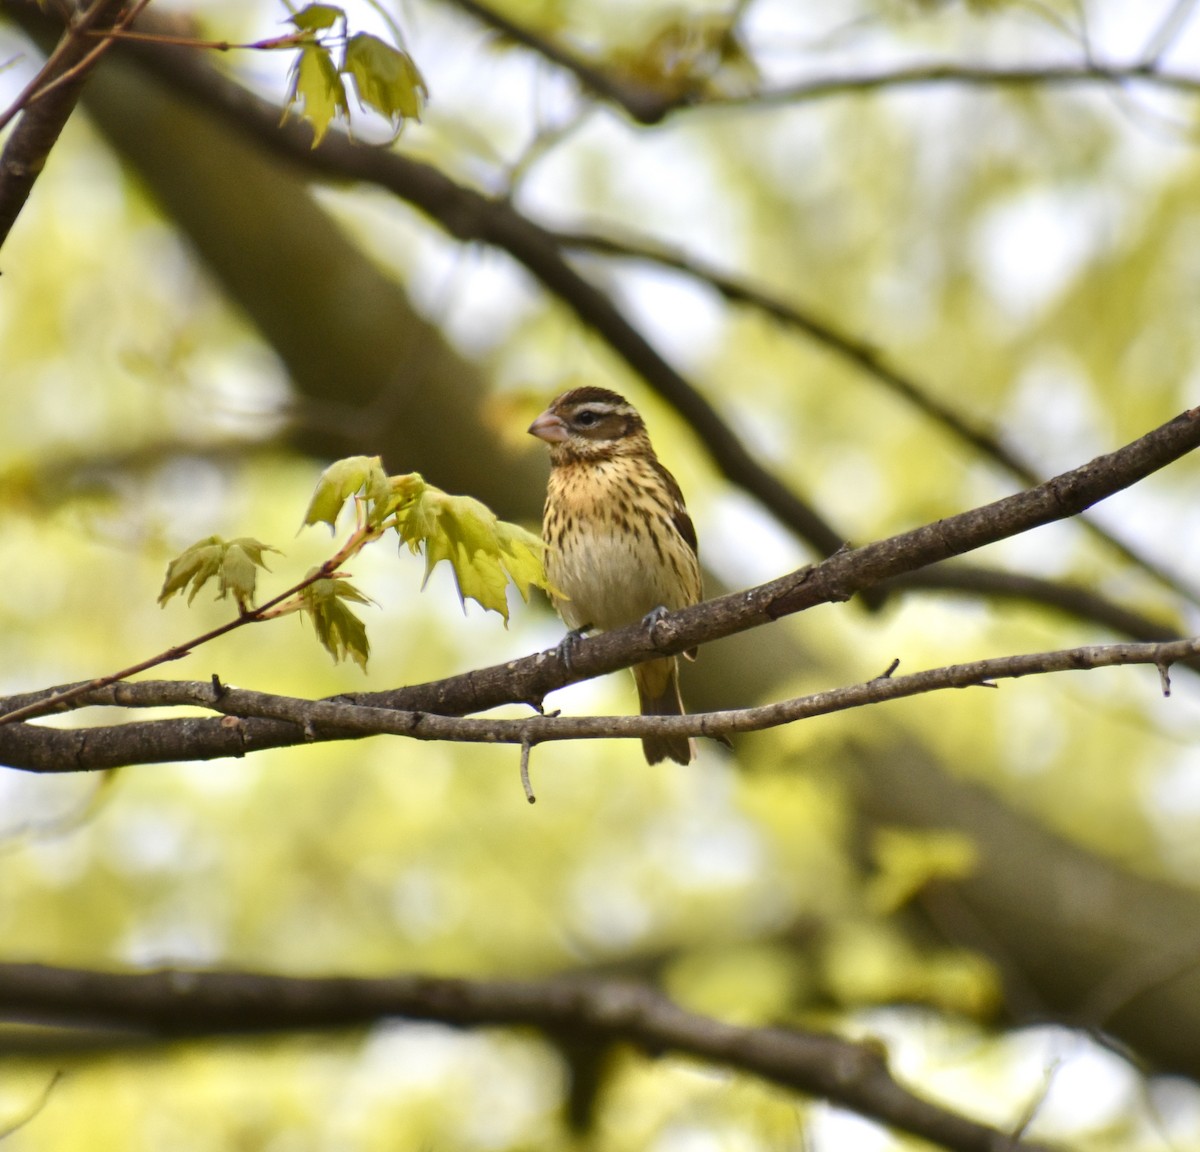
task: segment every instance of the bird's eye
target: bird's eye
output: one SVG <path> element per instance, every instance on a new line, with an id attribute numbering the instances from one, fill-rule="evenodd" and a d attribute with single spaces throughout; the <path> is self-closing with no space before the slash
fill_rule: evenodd
<path id="1" fill-rule="evenodd" d="M 577 424 L 584 427 L 591 427 L 597 422 L 598 416 L 594 411 L 584 410 L 577 415 L 576 420 Z"/>

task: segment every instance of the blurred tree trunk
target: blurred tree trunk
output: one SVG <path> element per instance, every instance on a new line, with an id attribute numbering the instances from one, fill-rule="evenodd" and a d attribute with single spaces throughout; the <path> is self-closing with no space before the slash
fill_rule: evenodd
<path id="1" fill-rule="evenodd" d="M 391 472 L 418 471 L 443 488 L 480 497 L 504 517 L 529 521 L 539 517 L 547 465 L 539 453 L 511 453 L 485 418 L 486 379 L 480 368 L 453 348 L 437 327 L 415 313 L 401 285 L 376 266 L 314 200 L 300 173 L 254 147 L 125 62 L 112 60 L 92 79 L 85 96 L 86 113 L 196 251 L 226 296 L 237 304 L 287 366 L 297 397 L 291 439 L 298 448 L 325 460 L 355 454 L 382 455 Z"/>
<path id="2" fill-rule="evenodd" d="M 1194 890 L 1141 877 L 1060 838 L 976 785 L 952 779 L 908 733 L 876 719 L 873 744 L 846 748 L 847 760 L 853 764 L 863 815 L 873 822 L 962 831 L 973 841 L 981 857 L 977 873 L 964 881 L 936 883 L 920 900 L 922 912 L 941 937 L 989 955 L 1004 977 L 1008 1014 L 1014 1022 L 1055 1020 L 1115 1036 L 1156 1068 L 1200 1078 L 1200 906 Z"/>

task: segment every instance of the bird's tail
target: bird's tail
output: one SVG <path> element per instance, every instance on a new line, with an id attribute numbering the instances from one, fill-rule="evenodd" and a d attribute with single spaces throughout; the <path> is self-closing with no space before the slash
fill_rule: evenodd
<path id="1" fill-rule="evenodd" d="M 685 714 L 679 690 L 677 660 L 673 657 L 648 662 L 635 666 L 632 671 L 637 685 L 642 715 L 670 716 Z M 696 757 L 696 742 L 687 736 L 651 736 L 642 739 L 644 755 L 650 765 L 666 759 L 685 765 Z"/>

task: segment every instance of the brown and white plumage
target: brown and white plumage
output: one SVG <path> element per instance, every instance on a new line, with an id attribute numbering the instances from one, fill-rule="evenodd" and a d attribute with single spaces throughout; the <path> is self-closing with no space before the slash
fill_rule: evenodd
<path id="1" fill-rule="evenodd" d="M 553 598 L 557 610 L 570 628 L 606 630 L 637 622 L 660 607 L 672 611 L 698 602 L 703 597 L 695 531 L 677 482 L 658 460 L 639 414 L 621 395 L 598 387 L 582 387 L 558 396 L 530 427 L 530 433 L 550 443 L 551 469 L 543 522 L 547 577 L 564 598 Z M 677 659 L 670 657 L 643 663 L 633 668 L 643 715 L 678 715 L 684 712 L 678 686 Z M 642 741 L 648 763 L 668 758 L 685 764 L 695 756 L 695 744 L 686 737 L 649 737 Z"/>

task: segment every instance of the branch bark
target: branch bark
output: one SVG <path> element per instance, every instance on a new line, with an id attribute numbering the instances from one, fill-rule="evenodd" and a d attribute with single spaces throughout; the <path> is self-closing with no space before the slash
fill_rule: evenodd
<path id="1" fill-rule="evenodd" d="M 98 687 L 86 684 L 48 699 L 45 712 L 97 705 L 129 708 L 202 707 L 232 718 L 282 721 L 299 728 L 307 742 L 389 735 L 425 740 L 521 745 L 524 770 L 526 750 L 541 743 L 582 739 L 641 738 L 657 735 L 721 737 L 773 728 L 807 719 L 938 691 L 978 686 L 995 687 L 998 680 L 1061 672 L 1131 665 L 1150 665 L 1158 669 L 1164 694 L 1170 693 L 1169 668 L 1200 654 L 1200 637 L 1165 643 L 1101 645 L 1000 657 L 932 669 L 897 677 L 888 672 L 869 681 L 756 707 L 672 716 L 576 717 L 540 715 L 522 719 L 470 718 L 352 704 L 333 700 L 318 701 L 226 687 L 218 683 L 155 681 Z M 37 698 L 20 709 L 39 710 Z"/>
<path id="2" fill-rule="evenodd" d="M 732 594 L 674 613 L 650 632 L 636 624 L 587 639 L 574 646 L 569 663 L 555 649 L 440 681 L 383 692 L 355 694 L 326 702 L 331 708 L 346 704 L 413 714 L 389 719 L 408 734 L 437 731 L 437 721 L 419 715 L 459 716 L 505 703 L 526 702 L 539 707 L 547 693 L 559 687 L 763 625 L 822 603 L 845 600 L 877 583 L 1069 516 L 1132 484 L 1200 446 L 1200 410 L 1186 412 L 1130 444 L 1030 490 L 884 540 L 838 554 L 821 563 L 748 590 Z M 76 772 L 167 760 L 239 756 L 258 749 L 296 744 L 332 736 L 297 716 L 298 723 L 274 719 L 195 719 L 155 721 L 92 729 L 58 730 L 25 723 L 0 726 L 0 760 L 13 767 L 42 772 Z M 1195 646 L 1186 640 L 1174 648 L 1142 652 L 1149 663 L 1169 663 L 1195 654 Z M 38 693 L 6 701 L 7 710 L 29 706 L 46 694 Z M 120 705 L 121 686 L 116 686 L 94 699 Z M 186 698 L 190 688 L 181 686 L 179 703 L 214 703 Z M 533 740 L 528 727 L 516 734 L 517 743 Z M 211 698 L 218 701 L 232 690 L 212 689 Z M 704 725 L 704 717 L 668 723 Z M 128 699 L 135 702 L 139 688 L 129 687 Z M 171 686 L 157 686 L 150 691 L 167 693 Z M 352 734 L 335 728 L 332 735 Z"/>
<path id="3" fill-rule="evenodd" d="M 413 975 L 387 979 L 323 978 L 306 979 L 238 972 L 173 971 L 112 973 L 31 965 L 0 964 L 0 1012 L 26 1020 L 70 1024 L 82 1022 L 143 1030 L 159 1038 L 356 1027 L 393 1017 L 440 1022 L 457 1027 L 522 1026 L 575 1035 L 595 1043 L 628 1042 L 650 1053 L 677 1052 L 741 1070 L 794 1090 L 827 1100 L 958 1152 L 1032 1152 L 1036 1146 L 923 1099 L 902 1086 L 888 1071 L 886 1056 L 875 1043 L 853 1043 L 831 1035 L 793 1029 L 740 1027 L 688 1012 L 645 985 L 563 978 L 538 983 L 450 979 Z"/>
<path id="4" fill-rule="evenodd" d="M 94 64 L 109 45 L 91 39 L 87 33 L 111 27 L 117 21 L 126 0 L 94 0 L 90 7 L 72 21 L 63 33 L 58 45 L 29 86 L 20 94 L 12 110 L 21 109 L 20 118 L 0 154 L 0 246 L 6 240 L 72 111 Z"/>

